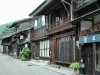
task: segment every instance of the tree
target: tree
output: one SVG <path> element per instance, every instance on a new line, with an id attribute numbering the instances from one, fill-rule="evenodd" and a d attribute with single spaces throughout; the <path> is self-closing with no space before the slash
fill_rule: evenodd
<path id="1" fill-rule="evenodd" d="M 7 24 L 5 29 L 4 30 L 3 32 L 2 30 L 2 34 L 8 33 L 14 31 L 14 27 L 10 28 L 11 25 L 9 24 Z"/>

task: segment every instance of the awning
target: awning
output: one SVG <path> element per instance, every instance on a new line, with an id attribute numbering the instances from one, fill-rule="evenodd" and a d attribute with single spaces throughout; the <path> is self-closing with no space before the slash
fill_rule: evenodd
<path id="1" fill-rule="evenodd" d="M 92 16 L 94 16 L 100 14 L 100 8 L 98 9 L 93 11 L 89 13 L 79 17 L 74 19 L 75 20 L 69 21 L 69 22 L 73 24 L 75 24 L 79 22 Z"/>
<path id="2" fill-rule="evenodd" d="M 80 36 L 79 39 L 79 43 L 82 44 L 87 43 L 100 42 L 100 34 L 92 34 L 92 35 Z"/>

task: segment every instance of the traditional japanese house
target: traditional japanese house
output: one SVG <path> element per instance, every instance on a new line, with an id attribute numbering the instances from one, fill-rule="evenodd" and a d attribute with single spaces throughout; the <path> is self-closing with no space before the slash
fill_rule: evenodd
<path id="1" fill-rule="evenodd" d="M 75 17 L 74 15 L 74 19 L 75 20 L 69 21 L 73 24 L 77 26 L 78 30 L 79 38 L 79 42 L 80 46 L 79 48 L 80 54 L 79 52 L 80 56 L 80 62 L 84 64 L 85 65 L 81 68 L 84 68 L 80 71 L 84 74 L 87 75 L 100 75 L 100 7 L 99 9 L 100 5 L 100 0 L 74 0 L 74 11 Z"/>
<path id="2" fill-rule="evenodd" d="M 50 49 L 49 53 L 47 55 L 49 54 L 50 56 L 51 61 L 52 63 L 69 64 L 72 62 L 80 60 L 77 58 L 79 57 L 78 53 L 79 55 L 78 47 L 76 45 L 76 41 L 78 40 L 77 37 L 78 36 L 77 33 L 78 32 L 75 26 L 68 22 L 73 20 L 73 5 L 72 7 L 73 2 L 72 1 L 74 0 L 45 0 L 42 4 L 37 7 L 33 12 L 28 15 L 33 17 L 43 15 L 45 16 L 45 26 L 46 28 L 44 32 L 48 31 L 47 32 L 48 37 L 49 35 L 49 46 L 47 46 L 48 48 L 46 49 L 44 44 L 46 44 L 46 41 L 40 41 L 40 55 L 38 56 L 42 57 L 44 54 L 44 57 L 47 50 L 48 49 Z M 39 30 L 37 30 L 41 32 L 40 34 L 42 34 L 42 32 Z M 39 44 L 38 42 L 37 44 Z M 36 38 L 36 35 L 35 36 Z M 34 44 L 33 45 L 34 47 Z"/>
<path id="3" fill-rule="evenodd" d="M 14 34 L 12 37 L 12 46 L 13 46 L 15 51 L 17 51 L 17 56 L 19 56 L 19 52 L 21 51 L 24 46 L 25 48 L 25 44 L 31 51 L 30 38 L 30 31 L 33 27 L 34 23 L 34 20 L 30 18 L 26 19 L 24 19 L 13 23 L 11 26 L 11 27 L 15 27 Z"/>
<path id="4" fill-rule="evenodd" d="M 8 54 L 14 50 L 11 48 L 11 41 L 12 41 L 11 37 L 13 34 L 13 32 L 9 33 L 7 33 L 2 35 L 1 39 L 1 43 L 3 47 L 3 54 Z"/>
<path id="5" fill-rule="evenodd" d="M 40 60 L 38 59 L 47 60 L 49 59 L 49 52 L 50 54 L 49 49 L 49 40 L 47 34 L 45 20 L 45 16 L 43 15 L 39 15 L 41 16 L 35 16 L 35 20 L 34 29 L 30 31 L 30 36 L 31 34 L 30 38 L 31 36 L 31 50 L 32 50 L 31 54 L 33 59 L 37 59 Z"/>

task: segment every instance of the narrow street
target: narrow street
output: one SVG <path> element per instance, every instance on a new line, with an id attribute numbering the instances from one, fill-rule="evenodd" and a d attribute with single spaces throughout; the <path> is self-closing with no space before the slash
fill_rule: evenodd
<path id="1" fill-rule="evenodd" d="M 38 66 L 32 65 L 29 64 L 28 61 L 22 61 L 18 59 L 14 59 L 11 57 L 0 53 L 0 75 L 61 75 L 61 74 L 51 71 L 47 69 L 45 69 L 43 68 Z"/>

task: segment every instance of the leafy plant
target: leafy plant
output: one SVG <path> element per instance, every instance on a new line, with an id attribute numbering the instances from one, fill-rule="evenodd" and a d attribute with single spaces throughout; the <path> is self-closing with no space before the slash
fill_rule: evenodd
<path id="1" fill-rule="evenodd" d="M 73 69 L 74 69 L 74 75 L 78 75 L 77 70 L 81 68 L 79 67 L 81 67 L 79 62 L 75 62 L 71 63 L 69 67 Z"/>
<path id="2" fill-rule="evenodd" d="M 77 68 L 75 69 L 80 69 L 80 63 L 78 62 L 74 62 L 72 63 L 71 63 L 69 67 L 74 69 Z"/>
<path id="3" fill-rule="evenodd" d="M 14 52 L 10 52 L 9 56 L 10 54 L 10 56 L 14 56 Z"/>
<path id="4" fill-rule="evenodd" d="M 30 51 L 28 47 L 24 47 L 20 53 L 22 57 L 22 60 L 24 60 L 28 58 L 30 53 Z"/>
<path id="5" fill-rule="evenodd" d="M 25 61 L 26 59 L 23 55 L 21 59 L 23 61 Z"/>

